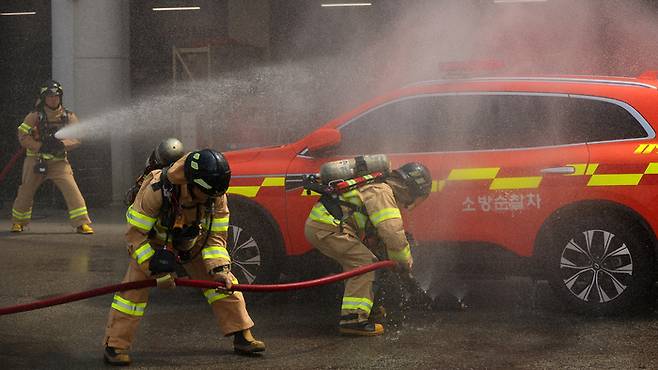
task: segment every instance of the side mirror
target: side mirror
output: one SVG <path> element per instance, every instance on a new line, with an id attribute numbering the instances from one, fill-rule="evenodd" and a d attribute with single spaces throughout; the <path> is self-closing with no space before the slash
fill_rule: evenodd
<path id="1" fill-rule="evenodd" d="M 340 131 L 334 128 L 322 128 L 315 131 L 308 136 L 305 140 L 305 144 L 310 152 L 316 152 L 328 149 L 329 148 L 337 146 L 341 141 L 341 136 Z"/>

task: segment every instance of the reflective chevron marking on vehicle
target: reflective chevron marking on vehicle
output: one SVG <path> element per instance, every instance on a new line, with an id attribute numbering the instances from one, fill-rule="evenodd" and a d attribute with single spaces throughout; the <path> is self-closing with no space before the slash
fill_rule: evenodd
<path id="1" fill-rule="evenodd" d="M 651 154 L 656 149 L 657 145 L 655 144 L 641 144 L 635 149 L 634 154 Z"/>
<path id="2" fill-rule="evenodd" d="M 652 162 L 651 164 L 650 162 L 645 170 L 644 174 L 658 174 L 658 163 Z"/>
<path id="3" fill-rule="evenodd" d="M 257 196 L 260 188 L 265 187 L 285 187 L 285 177 L 275 176 L 277 177 L 265 177 L 262 181 L 260 185 L 242 186 L 244 185 L 230 186 L 227 192 L 229 194 L 235 194 L 244 196 L 252 198 Z"/>
<path id="4" fill-rule="evenodd" d="M 263 182 L 261 186 L 266 187 L 281 187 L 285 186 L 285 177 L 268 177 L 263 180 Z"/>
<path id="5" fill-rule="evenodd" d="M 541 176 L 537 176 L 533 177 L 520 177 L 498 178 L 494 178 L 489 188 L 491 190 L 497 190 L 520 189 L 531 189 L 538 188 L 541 182 L 542 178 Z"/>
<path id="6" fill-rule="evenodd" d="M 581 164 L 568 164 L 565 166 L 569 166 L 574 168 L 575 169 L 574 173 L 570 174 L 566 174 L 566 176 L 574 176 L 593 175 L 598 167 L 597 163 L 588 164 L 584 163 L 579 163 Z"/>
<path id="7" fill-rule="evenodd" d="M 454 181 L 477 180 L 485 180 L 494 179 L 497 175 L 500 170 L 500 167 L 491 167 L 489 168 L 467 168 L 455 169 L 451 170 L 448 176 L 447 181 Z"/>
<path id="8" fill-rule="evenodd" d="M 594 174 L 589 180 L 587 186 L 611 186 L 634 185 L 638 185 L 638 184 L 642 178 L 643 174 Z"/>
<path id="9" fill-rule="evenodd" d="M 481 168 L 464 168 L 452 169 L 446 179 L 432 181 L 431 192 L 442 192 L 449 182 L 473 181 L 490 180 L 489 190 L 535 189 L 540 187 L 543 177 L 539 176 L 513 177 L 497 177 L 501 169 L 500 167 L 483 167 Z M 658 175 L 658 162 L 650 162 L 643 173 L 601 174 L 595 174 L 600 165 L 596 163 L 583 163 L 567 164 L 575 169 L 574 173 L 563 176 L 591 176 L 586 186 L 637 186 L 645 175 Z M 264 177 L 260 185 L 242 185 L 230 186 L 227 193 L 239 195 L 252 198 L 257 196 L 261 188 L 270 187 L 280 187 L 289 190 L 299 189 L 302 185 L 303 174 L 298 175 Z M 649 144 L 642 144 L 635 150 L 639 153 L 651 149 Z M 313 191 L 308 195 L 306 190 L 300 189 L 300 196 L 320 196 Z"/>

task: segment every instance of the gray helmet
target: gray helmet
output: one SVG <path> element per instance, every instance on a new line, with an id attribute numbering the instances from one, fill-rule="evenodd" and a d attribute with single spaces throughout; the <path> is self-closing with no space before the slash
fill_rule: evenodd
<path id="1" fill-rule="evenodd" d="M 183 149 L 183 145 L 181 141 L 175 138 L 167 138 L 159 143 L 154 152 L 154 158 L 157 163 L 162 166 L 166 166 L 174 162 L 182 157 L 184 153 Z"/>

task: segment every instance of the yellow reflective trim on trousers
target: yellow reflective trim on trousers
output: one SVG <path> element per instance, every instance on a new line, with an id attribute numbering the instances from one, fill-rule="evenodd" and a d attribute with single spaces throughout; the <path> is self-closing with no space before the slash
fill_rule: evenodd
<path id="1" fill-rule="evenodd" d="M 18 126 L 18 130 L 24 133 L 29 135 L 32 129 L 32 127 L 25 122 L 22 122 L 21 125 Z"/>
<path id="2" fill-rule="evenodd" d="M 373 303 L 370 299 L 366 298 L 353 297 L 345 296 L 342 301 L 341 310 L 361 310 L 369 314 L 371 311 Z"/>
<path id="3" fill-rule="evenodd" d="M 531 189 L 538 188 L 542 179 L 541 175 L 534 177 L 519 177 L 499 178 L 495 178 L 490 185 L 489 189 L 492 190 L 522 189 Z"/>
<path id="4" fill-rule="evenodd" d="M 111 307 L 119 311 L 128 315 L 135 316 L 143 316 L 147 305 L 144 301 L 144 303 L 132 302 L 119 296 L 118 293 L 115 293 L 113 301 Z"/>
<path id="5" fill-rule="evenodd" d="M 27 220 L 31 219 L 32 212 L 31 208 L 30 210 L 26 212 L 22 212 L 18 211 L 17 210 L 12 208 L 12 215 L 15 219 L 22 220 Z"/>
<path id="6" fill-rule="evenodd" d="M 80 208 L 79 208 L 69 211 L 69 215 L 70 219 L 73 219 L 88 214 L 87 209 L 86 207 L 82 207 Z"/>
<path id="7" fill-rule="evenodd" d="M 269 177 L 264 179 L 261 186 L 266 187 L 281 187 L 285 186 L 285 177 Z"/>
<path id="8" fill-rule="evenodd" d="M 247 197 L 256 197 L 257 194 L 260 187 L 258 186 L 230 186 L 227 191 L 227 193 L 232 194 L 241 195 Z"/>
<path id="9" fill-rule="evenodd" d="M 448 176 L 447 180 L 452 181 L 473 180 L 477 180 L 494 179 L 497 175 L 500 169 L 499 167 L 492 167 L 488 168 L 473 168 L 453 169 Z"/>
<path id="10" fill-rule="evenodd" d="M 157 219 L 144 214 L 140 213 L 136 211 L 130 206 L 126 213 L 126 219 L 129 224 L 147 232 L 151 230 Z"/>
<path id="11" fill-rule="evenodd" d="M 390 259 L 401 262 L 404 262 L 408 261 L 411 255 L 409 243 L 403 249 L 398 251 L 396 250 L 387 249 L 387 252 Z"/>
<path id="12" fill-rule="evenodd" d="M 600 174 L 596 175 L 592 175 L 588 182 L 587 186 L 619 186 L 638 185 L 643 175 L 644 174 Z"/>
<path id="13" fill-rule="evenodd" d="M 209 259 L 222 258 L 230 261 L 230 256 L 226 248 L 225 247 L 217 246 L 209 246 L 207 247 L 202 249 L 202 257 L 205 261 L 205 259 Z"/>
<path id="14" fill-rule="evenodd" d="M 219 300 L 224 299 L 231 296 L 232 294 L 221 293 L 215 289 L 204 289 L 203 293 L 207 300 L 209 304 L 211 304 Z M 231 280 L 233 284 L 237 284 L 238 282 L 237 278 L 232 278 Z"/>
<path id="15" fill-rule="evenodd" d="M 218 232 L 227 231 L 229 226 L 229 217 L 225 217 L 223 218 L 214 218 L 212 219 L 211 230 L 213 232 Z"/>
<path id="16" fill-rule="evenodd" d="M 147 242 L 133 252 L 132 256 L 136 261 L 139 265 L 145 261 L 153 256 L 155 252 L 148 242 Z"/>
<path id="17" fill-rule="evenodd" d="M 658 174 L 658 163 L 654 162 L 650 162 L 644 172 L 644 174 Z"/>
<path id="18" fill-rule="evenodd" d="M 397 208 L 385 208 L 370 215 L 369 216 L 370 220 L 375 227 L 382 222 L 391 219 L 401 218 L 401 211 Z"/>

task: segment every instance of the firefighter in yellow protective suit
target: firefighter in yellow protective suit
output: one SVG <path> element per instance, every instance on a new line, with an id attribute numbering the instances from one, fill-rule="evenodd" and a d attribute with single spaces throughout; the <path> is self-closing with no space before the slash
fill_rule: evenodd
<path id="1" fill-rule="evenodd" d="M 409 242 L 405 233 L 400 208 L 411 209 L 429 196 L 431 189 L 431 175 L 425 166 L 416 162 L 410 162 L 395 170 L 383 182 L 367 184 L 340 195 L 340 200 L 352 204 L 351 208 L 341 204 L 343 215 L 350 215 L 341 222 L 333 216 L 320 201 L 314 206 L 305 224 L 305 237 L 317 250 L 335 260 L 347 271 L 375 262 L 377 258 L 364 242 L 366 238 L 378 239 L 379 244 L 384 245 L 389 259 L 396 261 L 402 270 L 410 271 L 413 264 Z M 384 330 L 383 325 L 370 319 L 374 296 L 373 291 L 374 271 L 347 279 L 341 307 L 341 318 L 339 324 L 340 334 L 371 336 L 382 334 Z"/>
<path id="2" fill-rule="evenodd" d="M 39 97 L 35 106 L 36 110 L 28 114 L 18 128 L 18 138 L 20 143 L 27 151 L 23 166 L 21 183 L 12 210 L 12 232 L 21 232 L 31 220 L 34 194 L 45 180 L 51 180 L 63 194 L 68 210 L 70 222 L 77 232 L 83 234 L 93 234 L 85 202 L 75 181 L 72 169 L 67 158 L 67 152 L 79 146 L 81 141 L 74 139 L 66 139 L 60 140 L 55 137 L 55 133 L 66 125 L 79 123 L 75 113 L 66 110 L 62 105 L 63 91 L 62 86 L 56 81 L 48 80 L 40 88 Z"/>
<path id="3" fill-rule="evenodd" d="M 157 279 L 158 287 L 171 288 L 175 285 L 171 274 L 175 271 L 175 264 L 180 262 L 191 279 L 222 282 L 228 290 L 237 281 L 230 271 L 230 257 L 226 247 L 229 218 L 226 195 L 231 175 L 228 163 L 221 153 L 208 149 L 189 153 L 162 170 L 155 170 L 146 176 L 134 201 L 126 213 L 128 228 L 126 234 L 130 262 L 123 283 L 153 278 Z M 103 341 L 105 362 L 115 365 L 126 365 L 130 363 L 129 351 L 140 321 L 146 310 L 149 290 L 145 288 L 118 292 L 114 295 Z M 265 343 L 254 339 L 250 329 L 254 324 L 247 311 L 242 293 L 225 290 L 207 289 L 202 292 L 211 306 L 222 335 L 234 335 L 234 350 L 241 355 L 265 351 Z"/>

